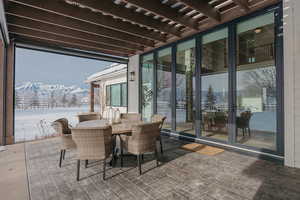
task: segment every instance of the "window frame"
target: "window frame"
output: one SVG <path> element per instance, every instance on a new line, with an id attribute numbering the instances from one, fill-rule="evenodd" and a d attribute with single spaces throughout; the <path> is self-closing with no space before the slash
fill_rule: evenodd
<path id="1" fill-rule="evenodd" d="M 127 82 L 120 82 L 122 83 L 118 83 L 106 85 L 106 106 L 117 107 L 126 107 L 128 106 L 127 97 Z M 112 102 L 112 86 L 119 86 L 120 88 L 120 97 L 119 102 L 121 103 L 113 105 Z M 123 88 L 126 92 L 126 96 L 124 97 L 123 97 L 124 93 Z M 124 104 L 124 98 L 126 99 L 126 101 Z M 109 90 L 109 95 L 107 94 L 108 92 Z M 122 87 L 125 85 L 125 88 Z"/>
<path id="2" fill-rule="evenodd" d="M 260 10 L 238 18 L 205 31 L 197 33 L 186 38 L 162 46 L 143 53 L 139 56 L 142 62 L 142 56 L 153 53 L 154 55 L 154 72 L 156 72 L 157 65 L 156 60 L 158 51 L 170 47 L 172 48 L 172 71 L 174 71 L 174 67 L 176 67 L 176 46 L 181 43 L 192 39 L 196 39 L 196 67 L 195 71 L 196 75 L 196 101 L 195 105 L 197 110 L 196 115 L 196 120 L 195 124 L 196 134 L 192 135 L 176 131 L 176 113 L 172 114 L 172 121 L 175 121 L 175 122 L 172 126 L 171 134 L 175 134 L 182 138 L 205 141 L 211 143 L 217 144 L 221 146 L 225 145 L 229 145 L 233 148 L 240 148 L 242 151 L 247 150 L 261 153 L 269 158 L 279 158 L 284 155 L 284 124 L 283 119 L 284 115 L 283 100 L 283 54 L 282 17 L 283 17 L 282 10 L 282 3 L 278 3 Z M 235 87 L 235 83 L 236 74 L 235 76 L 236 56 L 236 27 L 238 23 L 257 17 L 264 15 L 273 12 L 275 17 L 274 19 L 275 29 L 275 50 L 274 55 L 277 74 L 276 80 L 277 82 L 276 86 L 277 94 L 277 128 L 276 135 L 277 141 L 276 151 L 270 149 L 239 144 L 234 144 L 234 138 L 230 136 L 227 142 L 206 138 L 201 136 L 200 125 L 200 105 L 199 101 L 201 98 L 201 92 L 199 88 L 201 88 L 200 78 L 201 53 L 201 46 L 200 42 L 203 35 L 219 30 L 226 27 L 228 28 L 228 45 L 229 50 L 228 55 L 229 78 L 234 80 L 229 82 L 229 92 L 232 91 L 228 102 L 234 105 L 236 103 L 233 92 Z M 176 91 L 173 91 L 171 102 L 173 102 L 176 97 Z M 153 105 L 153 114 L 157 114 L 156 109 L 156 101 Z M 139 95 L 142 91 L 141 82 L 140 80 L 139 89 Z M 235 112 L 235 107 L 230 105 L 231 112 Z M 230 119 L 230 124 L 234 123 L 234 119 Z M 173 89 L 175 84 L 172 80 L 172 87 Z M 156 86 L 154 86 L 154 95 L 156 92 Z M 171 110 L 175 109 L 174 102 Z M 140 70 L 142 67 L 142 63 L 140 62 Z M 169 132 L 169 130 L 163 130 L 163 132 Z M 231 127 L 234 130 L 234 126 L 230 125 Z M 139 69 L 141 77 L 143 76 Z M 140 104 L 139 109 L 142 110 Z M 155 73 L 154 78 L 157 78 Z M 154 96 L 154 101 L 157 99 Z M 228 135 L 234 135 L 233 133 Z M 141 101 L 141 94 L 140 99 Z"/>

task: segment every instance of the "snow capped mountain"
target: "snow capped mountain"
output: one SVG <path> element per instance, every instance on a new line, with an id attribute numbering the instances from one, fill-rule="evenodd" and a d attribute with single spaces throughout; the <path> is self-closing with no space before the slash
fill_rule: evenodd
<path id="1" fill-rule="evenodd" d="M 31 95 L 37 93 L 38 96 L 44 96 L 44 97 L 53 95 L 57 96 L 68 95 L 74 95 L 84 96 L 88 94 L 88 90 L 79 87 L 74 85 L 72 86 L 67 86 L 60 84 L 48 84 L 41 82 L 24 82 L 26 83 L 17 84 L 15 88 L 16 92 L 19 94 L 27 95 Z"/>

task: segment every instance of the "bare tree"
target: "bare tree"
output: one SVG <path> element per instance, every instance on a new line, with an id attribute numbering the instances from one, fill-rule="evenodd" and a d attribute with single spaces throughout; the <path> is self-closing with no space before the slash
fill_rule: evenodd
<path id="1" fill-rule="evenodd" d="M 266 88 L 267 92 L 269 97 L 276 97 L 276 72 L 275 67 L 269 67 L 259 70 L 257 70 L 245 73 L 243 77 L 243 82 L 247 85 L 247 89 L 249 92 L 261 94 L 261 92 L 262 88 Z"/>

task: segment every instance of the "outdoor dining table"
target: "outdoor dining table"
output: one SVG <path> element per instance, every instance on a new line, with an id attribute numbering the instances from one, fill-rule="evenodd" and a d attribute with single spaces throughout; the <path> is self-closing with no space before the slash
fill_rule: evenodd
<path id="1" fill-rule="evenodd" d="M 111 123 L 107 120 L 90 120 L 88 121 L 80 122 L 75 126 L 78 128 L 95 128 L 110 125 L 112 126 L 112 135 L 114 136 L 118 136 L 120 141 L 121 159 L 121 166 L 123 166 L 123 149 L 121 139 L 121 135 L 126 135 L 130 136 L 132 132 L 132 129 L 133 125 L 138 125 L 136 124 L 142 123 L 142 121 L 121 123 Z M 116 156 L 117 152 L 117 149 L 115 144 L 114 146 L 113 159 L 116 160 L 117 160 L 118 157 Z M 111 161 L 110 164 L 111 166 L 113 161 Z"/>
<path id="2" fill-rule="evenodd" d="M 134 124 L 122 123 L 111 123 L 107 120 L 88 120 L 90 121 L 79 122 L 76 127 L 79 128 L 95 128 L 104 126 L 109 125 L 113 126 L 112 127 L 112 135 L 130 135 L 132 131 L 132 125 Z"/>

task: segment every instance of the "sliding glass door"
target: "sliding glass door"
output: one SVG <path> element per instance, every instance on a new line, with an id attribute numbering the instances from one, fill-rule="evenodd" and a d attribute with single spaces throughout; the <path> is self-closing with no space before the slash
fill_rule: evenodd
<path id="1" fill-rule="evenodd" d="M 226 141 L 228 140 L 228 119 L 229 115 L 228 110 L 228 30 L 229 29 L 226 28 L 210 33 L 203 35 L 202 39 L 201 60 L 200 78 L 201 84 L 201 130 L 202 136 L 216 139 Z"/>
<path id="2" fill-rule="evenodd" d="M 170 48 L 166 48 L 159 51 L 158 50 L 157 57 L 157 99 L 156 97 L 157 105 L 157 114 L 158 114 L 162 115 L 167 117 L 166 118 L 163 128 L 166 129 L 170 130 L 172 126 L 171 121 L 172 123 L 172 69 L 171 71 L 172 65 L 172 49 Z"/>
<path id="3" fill-rule="evenodd" d="M 176 131 L 181 132 L 187 133 L 195 135 L 195 114 L 196 110 L 194 102 L 195 102 L 195 44 L 195 39 L 194 39 L 181 43 L 177 45 L 176 58 Z"/>
<path id="4" fill-rule="evenodd" d="M 174 43 L 156 50 L 142 57 L 142 110 L 144 118 L 156 113 L 167 117 L 163 129 L 189 137 L 200 138 L 204 140 L 222 143 L 226 143 L 230 145 L 272 153 L 282 154 L 283 150 L 282 143 L 282 101 L 282 89 L 279 83 L 282 76 L 279 71 L 282 67 L 281 58 L 282 39 L 280 35 L 280 11 L 276 9 L 251 16 L 246 19 L 234 21 L 210 31 L 196 35 L 188 40 Z"/>
<path id="5" fill-rule="evenodd" d="M 153 84 L 154 80 L 153 80 L 154 60 L 154 54 L 153 53 L 142 56 L 141 61 L 141 108 L 142 116 L 143 120 L 148 121 L 151 119 L 151 115 L 153 114 Z"/>
<path id="6" fill-rule="evenodd" d="M 236 100 L 237 104 L 236 121 L 236 142 L 244 145 L 275 150 L 276 150 L 276 123 L 277 99 L 276 78 L 275 55 L 275 34 L 274 13 L 272 12 L 237 24 L 237 51 L 236 82 Z"/>

